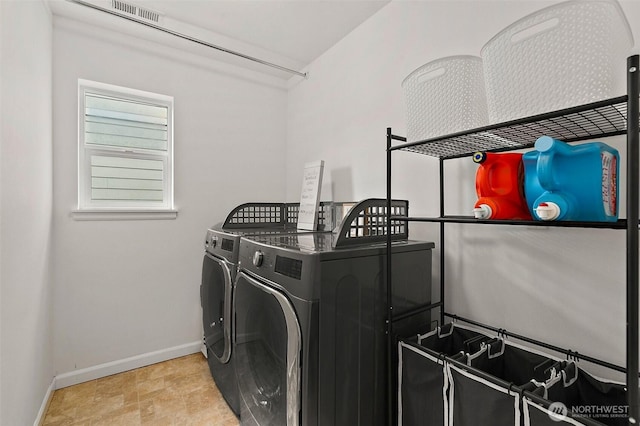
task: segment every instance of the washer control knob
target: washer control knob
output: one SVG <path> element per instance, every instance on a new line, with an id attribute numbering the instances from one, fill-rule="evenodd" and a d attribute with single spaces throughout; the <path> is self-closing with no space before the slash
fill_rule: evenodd
<path id="1" fill-rule="evenodd" d="M 258 250 L 258 251 L 255 252 L 253 256 L 253 265 L 257 267 L 259 267 L 262 265 L 264 256 L 262 252 Z"/>
<path id="2" fill-rule="evenodd" d="M 210 245 L 214 248 L 217 246 L 218 238 L 217 236 L 212 236 L 211 241 Z"/>

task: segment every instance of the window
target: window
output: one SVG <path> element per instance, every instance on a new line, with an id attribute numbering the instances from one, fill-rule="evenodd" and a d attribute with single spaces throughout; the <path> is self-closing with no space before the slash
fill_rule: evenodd
<path id="1" fill-rule="evenodd" d="M 79 180 L 78 211 L 110 212 L 172 211 L 173 205 L 173 97 L 84 80 L 79 80 Z"/>

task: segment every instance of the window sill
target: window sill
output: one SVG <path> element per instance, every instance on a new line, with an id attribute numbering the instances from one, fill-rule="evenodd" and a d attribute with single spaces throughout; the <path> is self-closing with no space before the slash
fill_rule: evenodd
<path id="1" fill-rule="evenodd" d="M 97 221 L 120 220 L 171 220 L 176 219 L 178 212 L 177 210 L 74 210 L 71 212 L 71 216 L 74 220 L 83 221 Z"/>

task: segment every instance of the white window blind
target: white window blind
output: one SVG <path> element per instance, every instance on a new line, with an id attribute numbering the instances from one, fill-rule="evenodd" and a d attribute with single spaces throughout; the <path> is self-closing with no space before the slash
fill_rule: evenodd
<path id="1" fill-rule="evenodd" d="M 147 149 L 163 151 L 167 150 L 168 107 L 151 105 L 129 101 L 104 97 L 87 93 L 85 101 L 85 143 L 106 146 Z"/>
<path id="2" fill-rule="evenodd" d="M 107 209 L 128 210 L 168 210 L 173 209 L 172 132 L 173 99 L 166 96 L 84 80 L 80 80 L 79 185 L 79 210 L 103 210 Z"/>

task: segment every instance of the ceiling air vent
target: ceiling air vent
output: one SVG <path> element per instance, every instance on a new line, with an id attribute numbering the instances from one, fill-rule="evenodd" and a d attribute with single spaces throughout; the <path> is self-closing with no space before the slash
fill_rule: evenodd
<path id="1" fill-rule="evenodd" d="M 143 19 L 154 22 L 159 22 L 160 17 L 159 13 L 152 10 L 139 7 L 130 3 L 125 2 L 120 0 L 112 0 L 112 8 L 119 11 L 142 18 Z"/>
<path id="2" fill-rule="evenodd" d="M 156 12 L 151 10 L 140 8 L 138 8 L 138 16 L 144 19 L 150 20 L 157 23 L 159 20 L 160 15 Z"/>

